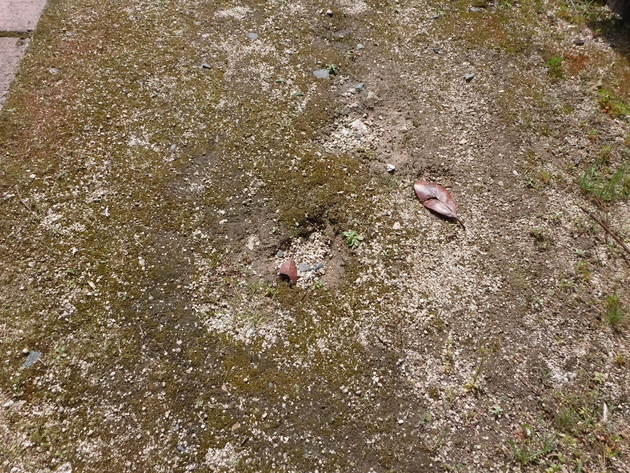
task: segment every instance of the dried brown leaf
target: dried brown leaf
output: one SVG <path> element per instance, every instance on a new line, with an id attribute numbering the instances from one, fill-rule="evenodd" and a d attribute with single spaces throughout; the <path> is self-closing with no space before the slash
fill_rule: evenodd
<path id="1" fill-rule="evenodd" d="M 424 206 L 446 217 L 457 219 L 456 210 L 456 205 L 451 195 L 443 186 L 431 182 L 419 180 L 414 184 L 414 189 L 417 196 Z"/>
<path id="2" fill-rule="evenodd" d="M 290 284 L 295 284 L 298 279 L 298 270 L 295 262 L 291 257 L 282 264 L 279 270 L 280 277 L 290 282 Z"/>

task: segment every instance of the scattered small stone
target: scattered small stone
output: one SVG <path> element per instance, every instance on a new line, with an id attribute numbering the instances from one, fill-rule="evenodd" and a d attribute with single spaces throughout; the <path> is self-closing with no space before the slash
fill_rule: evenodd
<path id="1" fill-rule="evenodd" d="M 441 50 L 438 48 L 433 48 L 433 51 L 437 54 L 441 54 Z"/>
<path id="2" fill-rule="evenodd" d="M 281 250 L 279 250 L 276 255 L 276 257 L 281 258 L 283 258 L 285 256 L 285 252 Z"/>
<path id="3" fill-rule="evenodd" d="M 366 133 L 368 130 L 367 126 L 359 119 L 358 119 L 354 121 L 348 126 L 353 129 L 361 133 Z"/>
<path id="4" fill-rule="evenodd" d="M 40 352 L 34 351 L 30 351 L 28 354 L 27 358 L 22 366 L 22 368 L 28 368 L 34 364 L 42 355 L 42 353 Z"/>
<path id="5" fill-rule="evenodd" d="M 304 263 L 299 263 L 298 266 L 298 270 L 301 272 L 305 272 L 310 271 L 314 268 L 311 268 L 308 264 Z"/>
<path id="6" fill-rule="evenodd" d="M 573 41 L 574 44 L 580 46 L 585 44 L 585 41 L 582 39 L 578 38 Z"/>
<path id="7" fill-rule="evenodd" d="M 328 9 L 326 12 L 326 14 L 330 17 L 334 16 L 333 15 L 333 14 L 332 10 Z"/>
<path id="8" fill-rule="evenodd" d="M 470 82 L 474 79 L 475 75 L 473 74 L 466 74 L 464 77 L 464 78 L 466 82 Z"/>
<path id="9" fill-rule="evenodd" d="M 401 224 L 399 222 L 395 222 L 393 225 L 392 229 L 395 230 L 399 230 L 401 228 Z"/>
<path id="10" fill-rule="evenodd" d="M 574 164 L 575 166 L 579 166 L 581 163 L 581 158 L 577 157 L 575 158 L 574 159 Z"/>
<path id="11" fill-rule="evenodd" d="M 186 450 L 186 448 L 182 445 L 178 445 L 177 447 L 177 451 L 180 453 L 184 453 Z"/>
<path id="12" fill-rule="evenodd" d="M 253 32 L 251 32 L 246 35 L 253 41 L 257 40 L 259 36 L 255 33 Z"/>
<path id="13" fill-rule="evenodd" d="M 324 264 L 323 262 L 319 262 L 312 268 L 314 271 L 318 271 L 320 269 L 324 268 Z"/>
<path id="14" fill-rule="evenodd" d="M 320 69 L 313 72 L 316 77 L 320 79 L 322 79 L 329 80 L 330 76 L 329 70 L 327 69 Z"/>
<path id="15" fill-rule="evenodd" d="M 362 44 L 357 44 L 356 49 L 360 49 L 358 50 L 364 49 L 364 45 Z"/>
<path id="16" fill-rule="evenodd" d="M 50 68 L 49 71 L 51 74 L 55 75 L 59 73 L 59 70 L 56 68 Z"/>
<path id="17" fill-rule="evenodd" d="M 390 164 L 386 164 L 386 171 L 391 174 L 392 174 L 396 171 L 396 167 L 394 165 Z"/>
<path id="18" fill-rule="evenodd" d="M 170 148 L 170 149 L 172 152 L 176 151 L 177 147 L 175 144 L 172 144 Z"/>
<path id="19" fill-rule="evenodd" d="M 364 83 L 360 83 L 354 86 L 355 89 L 360 92 L 361 91 L 365 89 L 365 85 Z"/>
<path id="20" fill-rule="evenodd" d="M 11 407 L 14 403 L 14 401 L 12 400 L 10 400 L 8 401 L 2 405 L 3 408 L 7 408 Z"/>
<path id="21" fill-rule="evenodd" d="M 56 473 L 71 473 L 73 472 L 73 468 L 70 462 L 65 462 L 67 463 L 64 463 L 57 468 Z"/>
<path id="22" fill-rule="evenodd" d="M 211 65 L 207 63 L 203 63 L 202 66 L 203 69 L 211 69 L 212 67 Z"/>

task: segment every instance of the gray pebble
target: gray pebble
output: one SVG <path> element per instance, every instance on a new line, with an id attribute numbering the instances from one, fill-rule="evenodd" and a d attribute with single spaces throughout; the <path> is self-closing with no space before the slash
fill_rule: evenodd
<path id="1" fill-rule="evenodd" d="M 390 164 L 386 164 L 386 171 L 391 174 L 392 174 L 396 171 L 396 167 L 394 165 Z"/>
<path id="2" fill-rule="evenodd" d="M 276 255 L 276 257 L 281 258 L 283 258 L 285 254 L 284 251 L 280 250 L 279 250 Z"/>
<path id="3" fill-rule="evenodd" d="M 257 40 L 259 36 L 255 33 L 251 32 L 246 35 L 252 40 L 252 41 Z"/>
<path id="4" fill-rule="evenodd" d="M 320 79 L 322 79 L 329 80 L 330 76 L 329 70 L 327 69 L 321 69 L 313 72 L 316 77 Z"/>
<path id="5" fill-rule="evenodd" d="M 362 44 L 357 44 L 356 48 L 360 50 L 360 49 L 364 49 L 364 45 Z"/>
<path id="6" fill-rule="evenodd" d="M 298 271 L 302 272 L 311 271 L 312 269 L 308 264 L 304 263 L 299 263 L 298 266 Z"/>
<path id="7" fill-rule="evenodd" d="M 467 81 L 465 82 L 470 82 L 474 79 L 475 75 L 473 74 L 466 74 L 464 77 L 464 79 Z"/>
<path id="8" fill-rule="evenodd" d="M 319 262 L 312 268 L 315 272 L 316 271 L 320 269 L 324 268 L 324 263 L 320 262 Z"/>
<path id="9" fill-rule="evenodd" d="M 186 449 L 183 445 L 179 445 L 176 447 L 178 452 L 183 453 L 187 450 Z"/>
<path id="10" fill-rule="evenodd" d="M 572 42 L 576 45 L 580 46 L 585 44 L 585 41 L 582 39 L 576 39 Z"/>
<path id="11" fill-rule="evenodd" d="M 356 85 L 354 87 L 357 91 L 361 91 L 365 89 L 365 85 L 364 83 L 360 83 Z"/>
<path id="12" fill-rule="evenodd" d="M 27 358 L 24 363 L 23 362 L 22 368 L 28 368 L 34 364 L 42 355 L 42 353 L 40 352 L 34 351 L 30 351 L 28 354 Z"/>
<path id="13" fill-rule="evenodd" d="M 177 148 L 178 147 L 174 144 L 172 144 L 170 148 L 171 151 L 175 151 Z"/>
<path id="14" fill-rule="evenodd" d="M 438 48 L 433 48 L 433 51 L 437 54 L 441 54 L 441 50 Z"/>
<path id="15" fill-rule="evenodd" d="M 211 65 L 207 63 L 203 63 L 202 66 L 202 68 L 207 69 L 211 69 L 212 67 Z"/>

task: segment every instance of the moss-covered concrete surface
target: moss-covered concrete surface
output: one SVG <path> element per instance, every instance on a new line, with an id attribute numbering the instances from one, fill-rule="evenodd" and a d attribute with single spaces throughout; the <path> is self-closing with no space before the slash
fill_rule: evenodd
<path id="1" fill-rule="evenodd" d="M 621 242 L 630 245 L 630 119 L 630 32 L 605 6 L 577 1 L 386 0 L 150 0 L 49 0 L 0 117 L 0 470 L 10 472 L 183 471 L 238 472 L 630 472 L 630 347 L 627 314 L 630 303 L 630 256 L 580 205 L 600 219 Z M 418 178 L 436 181 L 451 190 L 465 229 L 426 210 L 412 193 Z M 310 267 L 294 287 L 277 278 L 279 265 L 289 256 Z M 34 351 L 43 354 L 31 367 L 23 364 Z M 324 68 L 331 73 L 328 80 L 313 75 Z"/>

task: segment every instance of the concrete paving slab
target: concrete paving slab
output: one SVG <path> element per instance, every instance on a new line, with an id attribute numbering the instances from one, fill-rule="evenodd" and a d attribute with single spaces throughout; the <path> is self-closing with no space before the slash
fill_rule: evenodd
<path id="1" fill-rule="evenodd" d="M 5 31 L 24 32 L 34 30 L 45 5 L 47 0 L 0 0 L 0 31 Z"/>
<path id="2" fill-rule="evenodd" d="M 8 90 L 11 83 L 15 77 L 19 63 L 25 53 L 29 39 L 24 39 L 8 37 L 0 37 L 0 110 L 5 102 Z"/>

